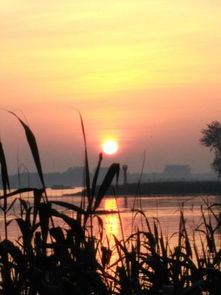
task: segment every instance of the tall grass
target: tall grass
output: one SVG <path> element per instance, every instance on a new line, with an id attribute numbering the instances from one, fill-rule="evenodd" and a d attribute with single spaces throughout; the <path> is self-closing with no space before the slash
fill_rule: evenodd
<path id="1" fill-rule="evenodd" d="M 176 246 L 171 246 L 170 238 L 163 234 L 159 221 L 156 219 L 151 223 L 142 210 L 134 212 L 134 218 L 142 217 L 145 227 L 138 229 L 128 237 L 114 237 L 114 246 L 110 245 L 109 240 L 104 241 L 104 230 L 102 220 L 99 214 L 99 206 L 114 178 L 118 179 L 120 168 L 119 164 L 115 163 L 111 165 L 101 185 L 96 185 L 103 156 L 99 155 L 98 163 L 94 176 L 90 179 L 85 129 L 82 117 L 80 116 L 85 152 L 85 189 L 81 199 L 81 205 L 77 206 L 71 203 L 62 201 L 50 201 L 47 197 L 39 153 L 35 137 L 30 128 L 16 115 L 11 113 L 17 118 L 24 129 L 42 186 L 41 188 L 21 188 L 11 192 L 7 170 L 6 160 L 2 144 L 0 146 L 1 175 L 3 187 L 3 194 L 0 198 L 3 216 L 4 230 L 0 243 L 0 268 L 1 272 L 0 285 L 0 294 L 17 294 L 32 295 L 57 294 L 102 295 L 118 294 L 125 295 L 146 294 L 150 295 L 165 294 L 203 294 L 217 295 L 221 293 L 221 252 L 216 235 L 221 226 L 221 215 L 216 213 L 214 207 L 221 206 L 221 204 L 206 204 L 206 209 L 202 208 L 201 215 L 202 223 L 191 233 L 187 230 L 184 212 L 181 207 L 180 212 L 180 221 L 178 233 L 173 233 L 177 240 Z M 17 240 L 10 240 L 8 233 L 11 222 L 16 225 L 20 233 Z M 7 216 L 11 210 L 15 210 L 17 205 L 21 208 L 15 212 L 15 218 L 8 220 Z M 22 197 L 27 192 L 33 192 L 33 202 Z M 99 234 L 93 232 L 94 218 L 98 221 Z M 68 211 L 58 209 L 68 209 Z"/>

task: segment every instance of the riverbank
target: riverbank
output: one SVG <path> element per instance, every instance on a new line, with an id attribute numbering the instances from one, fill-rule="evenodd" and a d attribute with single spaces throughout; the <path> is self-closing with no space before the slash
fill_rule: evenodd
<path id="1" fill-rule="evenodd" d="M 107 195 L 114 195 L 119 196 L 126 195 L 128 196 L 133 195 L 147 195 L 145 196 L 152 195 L 200 195 L 198 194 L 205 195 L 221 195 L 221 181 L 196 181 L 192 182 L 186 181 L 182 181 L 178 182 L 174 181 L 172 182 L 151 182 L 138 184 L 136 183 L 131 183 L 124 185 L 111 186 L 107 192 Z M 73 194 L 64 194 L 71 196 L 81 195 L 84 191 Z"/>

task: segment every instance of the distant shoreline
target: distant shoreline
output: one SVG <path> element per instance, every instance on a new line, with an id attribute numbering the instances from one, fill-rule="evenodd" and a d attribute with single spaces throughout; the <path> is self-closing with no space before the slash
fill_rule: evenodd
<path id="1" fill-rule="evenodd" d="M 138 185 L 137 183 L 131 183 L 124 185 L 120 185 L 116 186 L 112 185 L 105 195 L 124 196 L 157 196 L 178 195 L 183 196 L 190 195 L 194 196 L 201 195 L 221 195 L 221 181 L 181 181 L 177 182 L 173 181 L 171 182 L 154 182 L 142 183 Z M 85 190 L 74 194 L 64 194 L 64 196 L 78 196 L 83 194 Z"/>

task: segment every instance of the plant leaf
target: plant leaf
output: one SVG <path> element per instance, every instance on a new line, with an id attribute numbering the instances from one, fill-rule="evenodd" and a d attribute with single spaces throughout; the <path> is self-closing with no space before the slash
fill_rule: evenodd
<path id="1" fill-rule="evenodd" d="M 110 186 L 112 182 L 115 175 L 118 183 L 118 179 L 120 170 L 120 165 L 117 163 L 113 163 L 110 167 L 99 189 L 95 202 L 93 209 L 94 211 L 99 207 L 100 203 Z"/>
<path id="2" fill-rule="evenodd" d="M 10 192 L 10 187 L 8 174 L 6 161 L 5 156 L 4 150 L 3 147 L 1 140 L 0 143 L 0 157 L 1 171 L 2 181 L 4 196 L 7 192 L 7 187 Z"/>
<path id="3" fill-rule="evenodd" d="M 38 193 L 39 191 L 39 193 L 43 191 L 41 189 L 31 188 L 22 188 L 6 194 L 5 197 L 8 198 L 12 196 L 18 195 L 22 193 L 31 192 Z M 4 199 L 4 196 L 0 196 L 0 199 Z"/>
<path id="4" fill-rule="evenodd" d="M 45 184 L 43 176 L 42 168 L 39 153 L 37 143 L 34 135 L 30 128 L 20 119 L 20 117 L 13 112 L 11 111 L 7 111 L 10 113 L 18 119 L 25 131 L 26 137 L 35 163 L 41 183 L 44 189 L 45 189 Z"/>
<path id="5" fill-rule="evenodd" d="M 65 202 L 61 201 L 49 201 L 49 204 L 53 204 L 61 206 L 66 208 L 77 212 L 83 214 L 89 214 L 86 211 L 79 207 L 70 203 Z"/>
<path id="6" fill-rule="evenodd" d="M 85 155 L 85 175 L 86 187 L 88 202 L 89 204 L 91 201 L 91 192 L 90 183 L 90 179 L 89 164 L 88 159 L 87 146 L 86 137 L 84 125 L 83 119 L 81 113 L 79 112 L 80 119 L 82 132 L 83 134 L 84 145 Z"/>

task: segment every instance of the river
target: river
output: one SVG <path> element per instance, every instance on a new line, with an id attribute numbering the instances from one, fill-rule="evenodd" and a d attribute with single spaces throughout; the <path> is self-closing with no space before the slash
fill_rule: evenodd
<path id="1" fill-rule="evenodd" d="M 179 230 L 180 211 L 181 207 L 183 208 L 188 232 L 191 232 L 199 226 L 202 222 L 202 217 L 201 206 L 206 208 L 208 203 L 221 203 L 221 196 L 209 195 L 211 196 L 202 196 L 198 195 L 194 196 L 146 196 L 138 197 L 132 196 L 128 197 L 120 196 L 118 197 L 108 196 L 104 198 L 99 209 L 110 210 L 119 210 L 119 213 L 114 213 L 102 215 L 100 216 L 103 221 L 104 234 L 110 239 L 114 235 L 121 240 L 122 236 L 127 237 L 139 228 L 146 230 L 145 221 L 141 214 L 137 213 L 141 210 L 145 213 L 151 225 L 154 220 L 160 225 L 165 236 L 174 238 L 177 235 L 173 235 Z M 77 196 L 64 196 L 64 194 L 70 194 L 79 191 L 80 187 L 73 189 L 67 189 L 57 190 L 47 189 L 47 193 L 49 200 L 62 200 L 79 206 L 81 197 Z M 14 221 L 10 223 L 9 233 L 12 238 L 18 237 L 19 233 Z M 3 238 L 3 217 L 1 213 L 0 217 L 1 239 Z M 13 219 L 16 209 L 9 214 L 8 218 Z M 26 199 L 32 200 L 32 196 L 27 194 L 23 197 Z M 219 213 L 220 207 L 214 207 L 215 213 Z M 220 234 L 218 231 L 217 235 L 218 243 L 220 243 Z M 211 214 L 205 210 L 206 216 L 210 216 L 212 218 Z"/>

